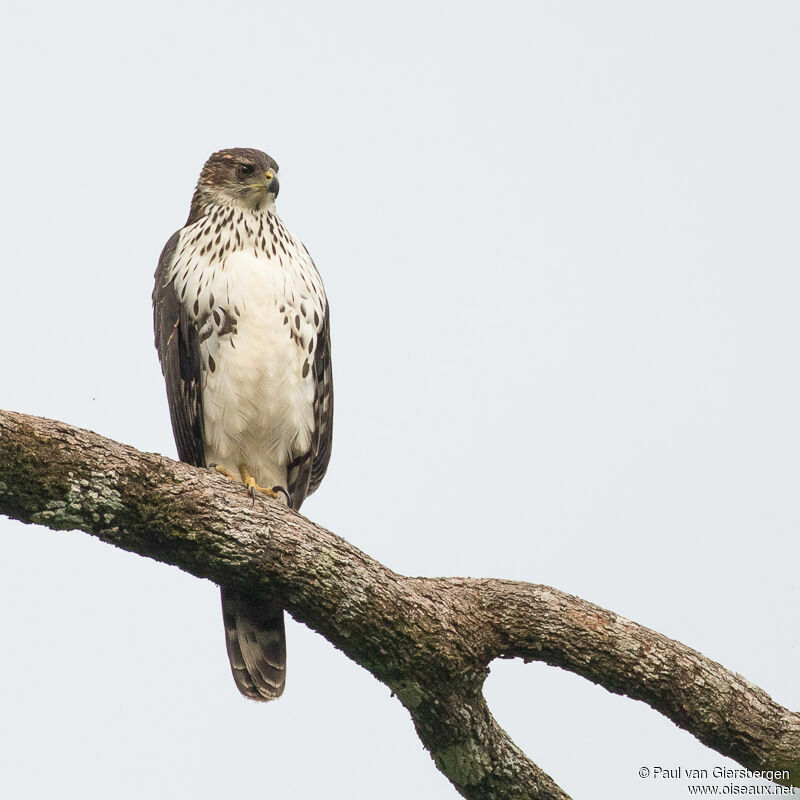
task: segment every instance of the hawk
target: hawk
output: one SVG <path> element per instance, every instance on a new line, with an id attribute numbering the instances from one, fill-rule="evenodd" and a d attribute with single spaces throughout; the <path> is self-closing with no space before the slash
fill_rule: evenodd
<path id="1" fill-rule="evenodd" d="M 172 426 L 180 460 L 201 467 L 211 467 L 244 483 L 254 500 L 258 492 L 283 501 L 295 510 L 318 487 L 326 471 L 331 451 L 333 400 L 328 305 L 322 281 L 306 248 L 285 226 L 274 209 L 279 189 L 277 162 L 260 150 L 239 148 L 215 152 L 204 165 L 193 196 L 187 223 L 168 240 L 157 265 L 153 298 L 155 342 L 165 381 Z M 285 686 L 286 655 L 283 610 L 278 598 L 253 597 L 222 587 L 222 607 L 228 655 L 236 685 L 245 696 L 262 702 L 280 696 Z"/>

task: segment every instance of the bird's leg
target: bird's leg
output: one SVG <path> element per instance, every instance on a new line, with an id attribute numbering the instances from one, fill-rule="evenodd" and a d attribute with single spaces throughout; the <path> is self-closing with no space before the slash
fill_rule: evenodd
<path id="1" fill-rule="evenodd" d="M 225 468 L 218 464 L 209 464 L 209 468 L 233 480 L 237 480 L 236 476 L 231 473 Z"/>
<path id="2" fill-rule="evenodd" d="M 255 500 L 255 492 L 257 491 L 273 499 L 279 499 L 281 492 L 286 492 L 280 487 L 273 489 L 259 486 L 243 462 L 239 467 L 242 480 L 249 491 L 254 502 Z M 280 488 L 280 492 L 275 490 Z"/>

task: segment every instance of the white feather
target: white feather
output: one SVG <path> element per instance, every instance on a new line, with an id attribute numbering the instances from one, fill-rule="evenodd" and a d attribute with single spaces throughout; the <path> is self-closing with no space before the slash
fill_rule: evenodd
<path id="1" fill-rule="evenodd" d="M 287 485 L 287 463 L 311 448 L 314 419 L 313 408 L 315 380 L 309 343 L 315 351 L 317 334 L 321 329 L 326 301 L 321 281 L 305 248 L 288 233 L 274 213 L 235 210 L 230 223 L 220 231 L 212 214 L 182 231 L 170 274 L 191 318 L 200 326 L 204 381 L 202 391 L 206 463 L 216 463 L 237 476 L 243 463 L 261 486 Z M 224 332 L 224 309 L 236 318 L 235 332 Z M 206 243 L 210 248 L 200 255 Z"/>

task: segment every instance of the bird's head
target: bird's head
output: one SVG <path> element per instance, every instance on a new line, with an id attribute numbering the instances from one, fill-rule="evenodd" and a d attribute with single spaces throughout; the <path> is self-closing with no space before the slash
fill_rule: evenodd
<path id="1" fill-rule="evenodd" d="M 232 205 L 247 209 L 263 211 L 274 207 L 275 200 L 279 192 L 278 165 L 270 156 L 259 150 L 247 148 L 233 148 L 219 151 L 211 155 L 202 169 L 192 202 L 193 209 L 211 203 Z"/>

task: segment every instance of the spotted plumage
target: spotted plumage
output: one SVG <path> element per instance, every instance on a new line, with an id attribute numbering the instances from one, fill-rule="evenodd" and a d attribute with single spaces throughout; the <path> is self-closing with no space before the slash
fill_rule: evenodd
<path id="1" fill-rule="evenodd" d="M 295 510 L 319 486 L 330 458 L 333 407 L 328 306 L 322 282 L 307 249 L 286 228 L 275 212 L 278 165 L 261 151 L 240 148 L 214 153 L 204 166 L 193 197 L 187 224 L 170 238 L 159 260 L 153 297 L 156 345 L 164 374 L 173 429 L 180 458 L 199 467 L 213 465 L 232 476 L 250 477 L 249 486 L 285 492 Z M 223 613 L 229 657 L 238 688 L 247 696 L 262 700 L 280 696 L 285 680 L 285 646 L 282 611 L 276 598 L 249 598 L 223 588 Z"/>

